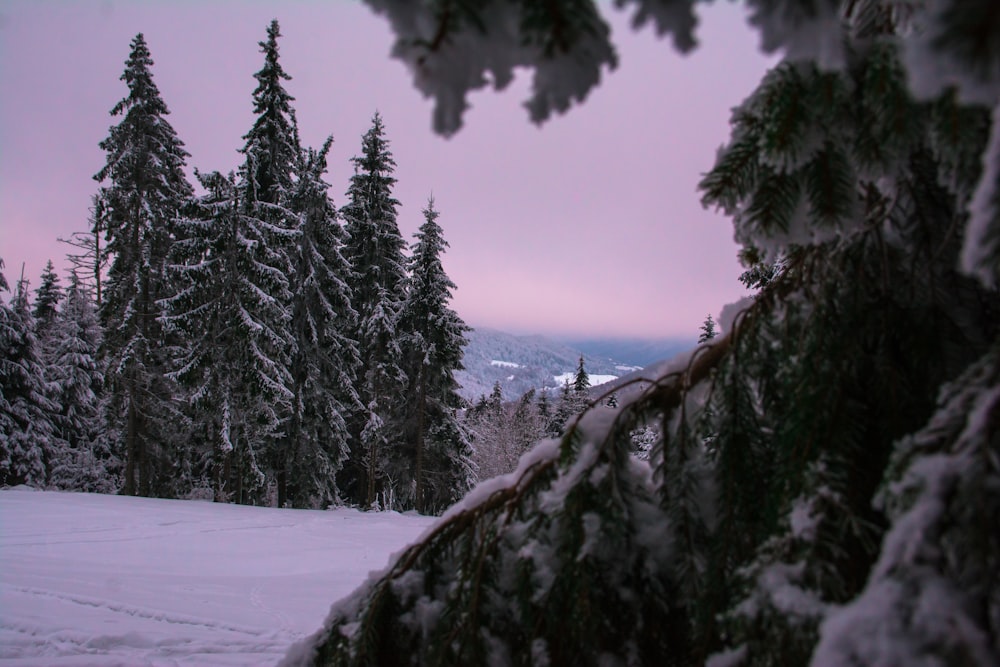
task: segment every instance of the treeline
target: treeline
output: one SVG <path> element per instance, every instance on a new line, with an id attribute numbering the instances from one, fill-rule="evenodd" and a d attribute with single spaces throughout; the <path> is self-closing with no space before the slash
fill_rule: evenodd
<path id="1" fill-rule="evenodd" d="M 253 94 L 254 124 L 243 137 L 242 163 L 235 173 L 194 172 L 201 190 L 196 192 L 185 173 L 189 154 L 167 119 L 169 112 L 151 76 L 153 62 L 142 34 L 135 36 L 122 78 L 129 92 L 110 112 L 118 120 L 100 146 L 107 153 L 88 231 L 73 236 L 75 267 L 64 290 L 50 262 L 32 299 L 23 276 L 0 311 L 0 485 L 24 484 L 162 497 L 208 497 L 223 502 L 318 508 L 345 501 L 360 506 L 437 511 L 462 495 L 474 480 L 469 434 L 456 414 L 462 404 L 452 373 L 460 367 L 467 326 L 448 305 L 454 285 L 441 267 L 446 245 L 432 198 L 410 251 L 398 229 L 393 159 L 382 118 L 376 113 L 363 139 L 343 208 L 335 208 L 324 180 L 332 138 L 316 149 L 302 146 L 278 51 L 279 25 L 273 21 L 261 46 L 264 59 Z"/>

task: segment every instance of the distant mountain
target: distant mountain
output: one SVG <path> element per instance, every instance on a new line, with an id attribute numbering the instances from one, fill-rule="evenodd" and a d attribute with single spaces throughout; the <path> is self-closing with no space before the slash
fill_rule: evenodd
<path id="1" fill-rule="evenodd" d="M 583 353 L 585 369 L 591 377 L 592 385 L 597 385 L 625 375 L 653 362 L 671 357 L 679 351 L 693 346 L 689 341 L 670 340 L 652 341 L 647 340 L 601 339 L 582 340 L 575 342 L 561 342 L 541 336 L 518 336 L 496 330 L 480 328 L 467 334 L 468 343 L 463 361 L 466 370 L 456 373 L 456 379 L 463 388 L 458 392 L 468 400 L 473 401 L 491 392 L 495 382 L 500 381 L 505 400 L 515 400 L 530 389 L 550 388 L 554 395 L 562 385 L 564 378 L 575 374 L 579 358 Z"/>
<path id="2" fill-rule="evenodd" d="M 662 360 L 671 358 L 679 352 L 693 348 L 696 344 L 694 339 L 671 338 L 657 339 L 604 338 L 600 339 L 568 339 L 559 341 L 570 347 L 579 350 L 586 354 L 601 358 L 613 359 L 622 364 L 643 367 Z"/>

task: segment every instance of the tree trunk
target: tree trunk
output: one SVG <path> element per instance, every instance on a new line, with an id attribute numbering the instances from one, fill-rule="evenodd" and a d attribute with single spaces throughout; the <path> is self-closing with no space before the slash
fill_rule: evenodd
<path id="1" fill-rule="evenodd" d="M 287 472 L 283 463 L 280 468 L 276 471 L 277 491 L 277 506 L 280 508 L 284 507 L 287 501 Z"/>
<path id="2" fill-rule="evenodd" d="M 215 480 L 214 501 L 225 503 L 230 502 L 229 492 L 228 491 L 231 474 L 231 469 L 232 451 L 217 447 L 216 451 L 215 472 Z"/>
<path id="3" fill-rule="evenodd" d="M 424 512 L 423 466 L 425 422 L 426 416 L 426 375 L 421 372 L 417 409 L 417 422 L 415 462 L 415 509 L 420 513 Z"/>
<path id="4" fill-rule="evenodd" d="M 235 446 L 233 453 L 231 454 L 231 458 L 235 459 L 236 478 L 235 498 L 237 504 L 244 504 L 243 484 L 244 480 L 244 454 L 242 446 Z"/>
<path id="5" fill-rule="evenodd" d="M 133 392 L 131 386 L 128 395 L 128 404 L 126 428 L 126 454 L 125 477 L 122 491 L 124 495 L 136 496 L 136 468 L 138 454 L 137 431 L 137 423 L 138 419 L 135 408 Z"/>
<path id="6" fill-rule="evenodd" d="M 368 448 L 367 485 L 366 502 L 366 507 L 371 508 L 376 498 L 376 487 L 375 480 L 377 469 L 376 458 L 377 460 L 377 447 L 376 443 L 369 443 Z"/>

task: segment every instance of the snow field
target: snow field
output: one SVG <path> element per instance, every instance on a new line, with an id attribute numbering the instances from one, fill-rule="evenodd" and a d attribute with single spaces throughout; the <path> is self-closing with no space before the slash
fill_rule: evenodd
<path id="1" fill-rule="evenodd" d="M 434 522 L 435 518 L 340 509 L 328 511 L 284 510 L 199 502 L 37 491 L 20 488 L 0 490 L 0 665 L 71 667 L 237 665 L 273 665 L 293 642 L 319 629 L 332 603 L 354 590 L 372 570 L 382 570 L 391 555 L 416 539 Z"/>

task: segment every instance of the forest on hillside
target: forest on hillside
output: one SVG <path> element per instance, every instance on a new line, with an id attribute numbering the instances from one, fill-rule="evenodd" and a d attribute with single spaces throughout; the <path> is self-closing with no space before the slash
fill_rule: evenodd
<path id="1" fill-rule="evenodd" d="M 142 33 L 134 37 L 122 77 L 128 93 L 110 110 L 115 122 L 100 146 L 106 153 L 88 227 L 71 238 L 73 269 L 64 288 L 50 261 L 33 294 L 24 276 L 13 285 L 11 302 L 0 305 L 0 483 L 177 498 L 207 497 L 222 502 L 320 508 L 345 503 L 366 507 L 439 511 L 462 496 L 478 478 L 471 463 L 470 432 L 458 419 L 462 401 L 452 373 L 460 368 L 467 327 L 449 305 L 454 286 L 440 263 L 447 246 L 433 198 L 411 246 L 401 237 L 396 220 L 399 202 L 392 197 L 394 163 L 384 122 L 377 112 L 362 139 L 343 207 L 334 207 L 325 178 L 332 138 L 316 149 L 300 145 L 296 115 L 279 56 L 279 24 L 273 21 L 260 45 L 263 61 L 251 96 L 255 120 L 244 136 L 239 170 L 227 174 L 194 170 L 198 188 L 186 176 L 188 153 L 168 120 L 169 110 L 154 81 L 152 57 Z"/>

